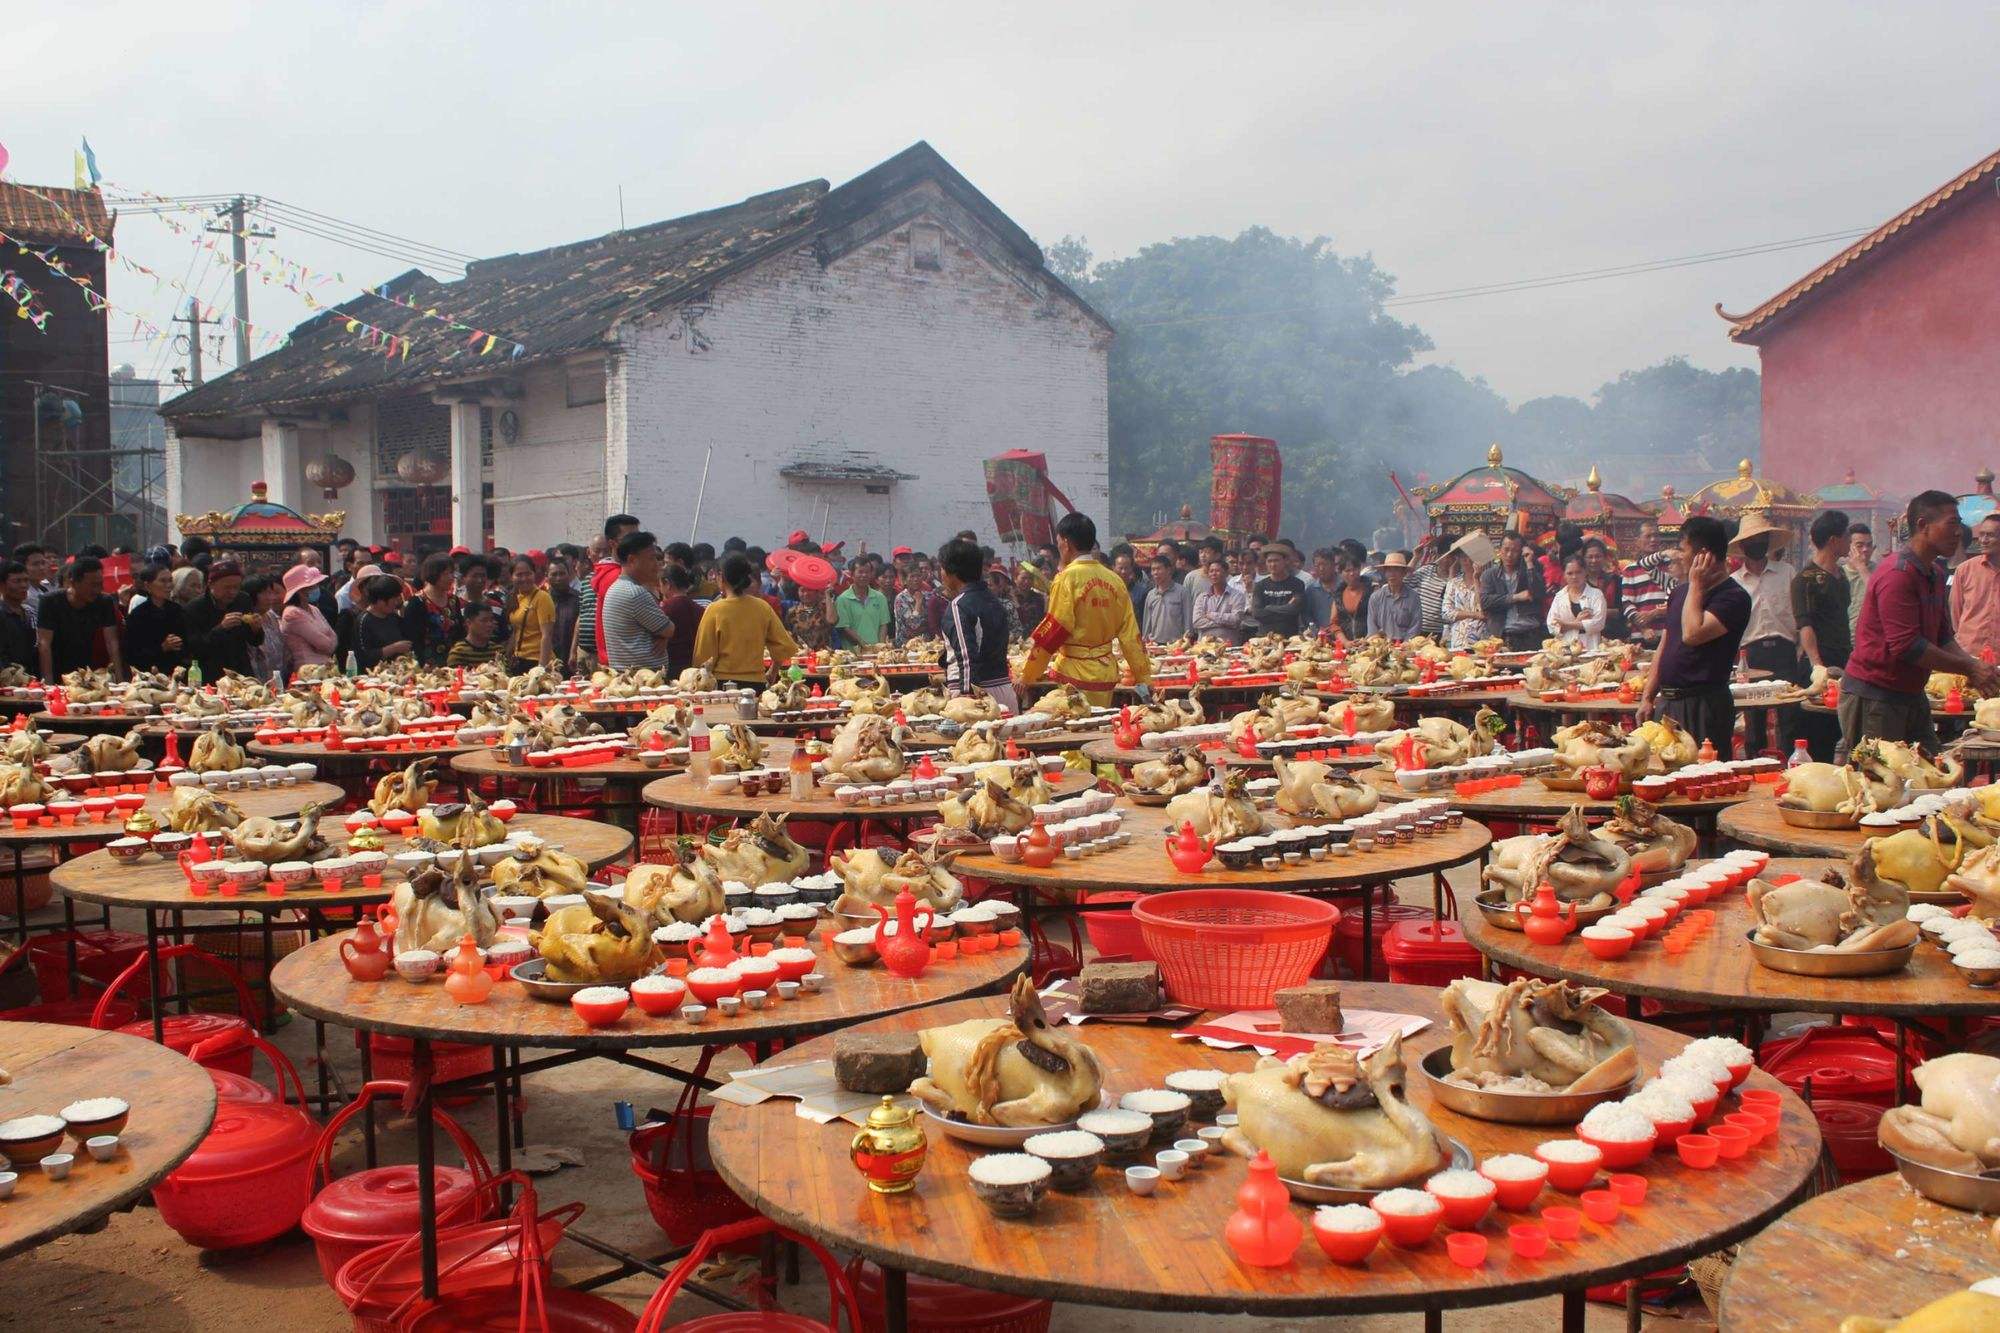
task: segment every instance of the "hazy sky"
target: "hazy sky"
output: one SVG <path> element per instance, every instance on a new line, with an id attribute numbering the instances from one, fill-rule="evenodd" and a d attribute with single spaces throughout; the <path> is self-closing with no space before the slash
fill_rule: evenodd
<path id="1" fill-rule="evenodd" d="M 9 77 L 0 122 L 12 179 L 66 185 L 77 136 L 89 135 L 108 181 L 169 195 L 242 190 L 473 255 L 536 248 L 616 228 L 620 182 L 633 225 L 818 176 L 838 182 L 925 138 L 1037 238 L 1084 234 L 1102 259 L 1160 239 L 1263 225 L 1373 255 L 1407 295 L 1686 256 L 1871 226 L 1995 148 L 2000 6 L 1743 4 L 1704 6 L 1028 4 L 985 6 L 404 3 L 393 5 L 70 4 L 9 14 Z M 1403 308 L 1438 344 L 1434 355 L 1517 401 L 1545 393 L 1587 394 L 1615 373 L 1680 353 L 1709 368 L 1756 363 L 1726 341 L 1711 306 L 1751 307 L 1838 247 L 1810 247 L 1577 285 Z M 275 253 L 371 283 L 410 267 L 280 226 Z M 123 220 L 117 240 L 147 264 L 179 278 L 195 255 L 157 220 Z M 114 268 L 110 298 L 162 324 L 176 296 Z M 284 290 L 252 283 L 252 318 L 288 329 L 306 313 Z M 113 355 L 151 369 L 159 349 L 119 342 Z"/>

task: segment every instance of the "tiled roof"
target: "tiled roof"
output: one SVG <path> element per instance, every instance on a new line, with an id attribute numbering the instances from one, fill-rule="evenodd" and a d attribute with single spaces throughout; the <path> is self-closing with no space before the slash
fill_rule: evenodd
<path id="1" fill-rule="evenodd" d="M 436 309 L 452 319 L 522 345 L 521 361 L 597 347 L 619 322 L 672 306 L 704 292 L 721 279 L 776 252 L 808 244 L 857 221 L 920 180 L 931 180 L 988 224 L 1025 263 L 1042 266 L 1040 248 L 927 144 L 919 143 L 835 189 L 818 179 L 759 195 L 733 205 L 549 249 L 476 261 L 459 281 L 443 284 L 415 269 L 388 284 L 398 300 Z M 418 311 L 365 293 L 298 326 L 288 344 L 162 405 L 167 418 L 301 408 L 480 372 L 504 373 L 512 359 L 503 350 L 485 354 Z M 343 326 L 355 317 L 408 341 L 408 355 L 389 356 Z"/>
<path id="2" fill-rule="evenodd" d="M 83 241 L 77 223 L 87 226 L 93 235 L 108 241 L 112 234 L 112 222 L 100 193 L 48 186 L 24 187 L 8 182 L 0 182 L 0 229 L 18 239 L 63 244 Z"/>
<path id="3" fill-rule="evenodd" d="M 1968 197 L 1968 192 L 2000 175 L 2000 152 L 1994 152 L 1852 244 L 1753 310 L 1739 315 L 1728 314 L 1718 302 L 1715 312 L 1730 323 L 1729 337 L 1735 341 L 1756 342 L 1754 334 L 1823 285 L 1855 267 L 1889 243 L 1907 234 L 1914 224 L 1932 216 L 1949 203 Z"/>

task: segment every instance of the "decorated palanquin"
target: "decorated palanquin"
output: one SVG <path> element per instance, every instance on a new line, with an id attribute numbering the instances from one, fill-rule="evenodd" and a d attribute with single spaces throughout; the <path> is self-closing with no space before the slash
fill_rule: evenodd
<path id="1" fill-rule="evenodd" d="M 1501 447 L 1496 442 L 1488 450 L 1486 467 L 1473 469 L 1446 483 L 1421 488 L 1415 493 L 1423 501 L 1436 545 L 1444 548 L 1467 533 L 1478 529 L 1492 535 L 1511 530 L 1537 536 L 1555 530 L 1566 503 L 1552 488 L 1526 473 L 1504 465 Z"/>
<path id="2" fill-rule="evenodd" d="M 1651 518 L 1664 542 L 1670 545 L 1677 543 L 1687 514 L 1686 508 L 1677 496 L 1675 488 L 1671 483 L 1662 486 L 1660 499 L 1643 503 L 1641 507 Z"/>
<path id="3" fill-rule="evenodd" d="M 1575 523 L 1587 534 L 1605 537 L 1616 551 L 1629 552 L 1633 550 L 1642 529 L 1652 519 L 1648 512 L 1625 496 L 1603 491 L 1599 470 L 1593 464 L 1586 480 L 1585 489 L 1571 496 L 1565 505 L 1564 519 Z"/>
<path id="4" fill-rule="evenodd" d="M 1843 481 L 1820 488 L 1812 496 L 1823 508 L 1839 510 L 1847 514 L 1851 522 L 1868 524 L 1885 547 L 1890 544 L 1887 535 L 1898 519 L 1904 506 L 1873 485 L 1859 481 L 1854 468 L 1847 468 Z"/>
<path id="5" fill-rule="evenodd" d="M 1703 487 L 1688 498 L 1686 512 L 1739 520 L 1752 513 L 1762 514 L 1771 524 L 1790 530 L 1794 537 L 1792 551 L 1810 550 L 1805 541 L 1807 529 L 1821 507 L 1816 500 L 1775 482 L 1754 476 L 1751 462 L 1746 458 L 1739 462 L 1735 476 L 1720 480 Z"/>
<path id="6" fill-rule="evenodd" d="M 200 536 L 210 541 L 218 558 L 226 555 L 235 558 L 249 574 L 263 573 L 281 576 L 296 560 L 298 550 L 311 547 L 328 556 L 347 514 L 343 511 L 306 515 L 268 499 L 267 483 L 259 481 L 251 483 L 251 500 L 229 511 L 213 511 L 199 515 L 176 515 L 176 526 L 183 537 Z"/>
<path id="7" fill-rule="evenodd" d="M 1020 542 L 1035 548 L 1055 544 L 1052 502 L 1059 501 L 1067 511 L 1076 508 L 1050 479 L 1045 453 L 1016 449 L 984 461 L 985 483 L 1000 542 Z"/>
<path id="8" fill-rule="evenodd" d="M 1254 534 L 1270 538 L 1278 533 L 1282 507 L 1282 461 L 1276 440 L 1244 434 L 1221 434 L 1211 438 L 1211 524 L 1223 537 L 1241 539 Z"/>

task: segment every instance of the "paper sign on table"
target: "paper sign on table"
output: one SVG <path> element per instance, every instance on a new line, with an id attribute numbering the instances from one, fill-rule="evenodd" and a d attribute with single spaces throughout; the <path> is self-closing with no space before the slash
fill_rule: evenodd
<path id="1" fill-rule="evenodd" d="M 1343 1010 L 1344 1030 L 1339 1034 L 1283 1033 L 1282 1021 L 1276 1009 L 1237 1012 L 1178 1031 L 1175 1037 L 1197 1039 L 1218 1050 L 1251 1047 L 1285 1057 L 1306 1052 L 1318 1044 L 1338 1044 L 1365 1056 L 1398 1036 L 1409 1037 L 1431 1025 L 1428 1019 L 1412 1015 L 1353 1009 Z"/>
<path id="2" fill-rule="evenodd" d="M 730 1082 L 717 1087 L 711 1094 L 715 1099 L 749 1107 L 777 1097 L 797 1100 L 797 1115 L 823 1125 L 838 1118 L 859 1125 L 865 1122 L 870 1111 L 881 1102 L 881 1094 L 851 1092 L 839 1087 L 834 1074 L 834 1063 L 831 1059 L 734 1072 Z M 914 1098 L 898 1098 L 898 1105 L 915 1107 Z"/>

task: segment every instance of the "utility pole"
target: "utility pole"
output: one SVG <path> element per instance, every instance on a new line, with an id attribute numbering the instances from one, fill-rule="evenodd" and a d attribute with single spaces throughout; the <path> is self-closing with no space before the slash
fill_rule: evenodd
<path id="1" fill-rule="evenodd" d="M 188 341 L 189 364 L 186 373 L 188 388 L 199 387 L 203 381 L 202 348 L 202 325 L 218 323 L 217 319 L 201 317 L 198 301 L 190 296 L 187 315 L 175 318 L 170 322 L 186 324 L 189 328 Z"/>
<path id="2" fill-rule="evenodd" d="M 246 249 L 248 237 L 269 238 L 276 234 L 268 229 L 250 231 L 246 225 L 246 211 L 252 203 L 239 194 L 218 216 L 227 219 L 227 226 L 207 226 L 209 232 L 228 232 L 231 237 L 234 272 L 234 301 L 236 364 L 239 368 L 251 359 L 248 307 L 247 254 Z"/>

